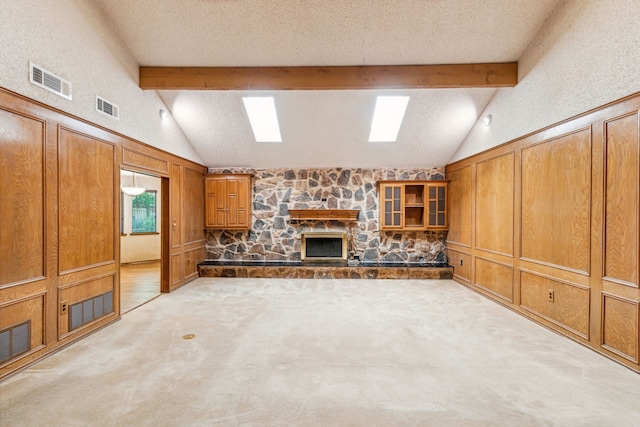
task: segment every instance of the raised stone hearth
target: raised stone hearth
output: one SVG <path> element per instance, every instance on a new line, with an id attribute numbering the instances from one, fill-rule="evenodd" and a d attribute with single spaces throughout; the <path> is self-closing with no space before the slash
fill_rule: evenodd
<path id="1" fill-rule="evenodd" d="M 219 261 L 206 261 L 198 265 L 200 277 L 207 277 L 270 278 L 299 278 L 324 279 L 451 279 L 453 275 L 453 267 L 443 264 L 397 263 L 363 263 L 357 266 L 308 265 L 298 262 L 244 262 L 226 263 Z"/>

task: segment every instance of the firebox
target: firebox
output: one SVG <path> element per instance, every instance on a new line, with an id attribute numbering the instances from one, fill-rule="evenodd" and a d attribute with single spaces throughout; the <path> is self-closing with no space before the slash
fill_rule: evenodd
<path id="1" fill-rule="evenodd" d="M 338 232 L 303 232 L 301 238 L 301 261 L 307 263 L 346 263 L 347 259 L 347 242 L 346 233 Z"/>

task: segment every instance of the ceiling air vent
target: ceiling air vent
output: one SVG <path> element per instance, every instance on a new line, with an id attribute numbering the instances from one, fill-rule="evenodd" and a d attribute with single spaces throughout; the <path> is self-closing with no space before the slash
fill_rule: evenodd
<path id="1" fill-rule="evenodd" d="M 96 96 L 96 107 L 97 111 L 114 119 L 119 120 L 119 107 L 103 98 Z"/>
<path id="2" fill-rule="evenodd" d="M 56 94 L 70 100 L 72 99 L 72 87 L 71 83 L 40 67 L 30 62 L 30 81 L 31 83 Z"/>

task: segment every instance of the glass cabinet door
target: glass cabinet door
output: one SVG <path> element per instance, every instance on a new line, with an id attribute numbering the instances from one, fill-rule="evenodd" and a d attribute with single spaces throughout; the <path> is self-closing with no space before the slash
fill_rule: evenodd
<path id="1" fill-rule="evenodd" d="M 384 228 L 402 228 L 402 214 L 403 210 L 402 203 L 402 186 L 386 185 L 382 185 L 381 189 L 382 197 L 382 206 L 380 207 L 382 214 L 382 222 Z"/>
<path id="2" fill-rule="evenodd" d="M 430 184 L 428 187 L 428 205 L 429 209 L 428 220 L 428 226 L 431 228 L 447 228 L 446 195 L 446 183 L 444 184 Z"/>

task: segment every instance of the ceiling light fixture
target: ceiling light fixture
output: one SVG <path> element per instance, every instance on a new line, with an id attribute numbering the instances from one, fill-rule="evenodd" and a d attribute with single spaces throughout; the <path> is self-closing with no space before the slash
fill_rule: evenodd
<path id="1" fill-rule="evenodd" d="M 369 139 L 369 142 L 395 142 L 404 116 L 410 96 L 377 96 L 376 103 L 372 123 Z"/>
<path id="2" fill-rule="evenodd" d="M 132 185 L 127 187 L 122 187 L 121 189 L 124 194 L 128 195 L 133 197 L 138 196 L 145 192 L 147 190 L 143 187 L 138 187 L 136 186 L 135 177 L 135 172 L 132 172 Z"/>
<path id="3" fill-rule="evenodd" d="M 167 117 L 168 114 L 166 110 L 162 109 L 160 109 L 159 112 L 160 117 L 163 122 Z"/>
<path id="4" fill-rule="evenodd" d="M 243 101 L 254 135 L 256 142 L 282 142 L 274 99 L 273 97 L 242 97 Z"/>
<path id="5" fill-rule="evenodd" d="M 483 121 L 484 125 L 488 127 L 491 124 L 492 120 L 492 115 L 490 114 L 484 116 Z"/>

